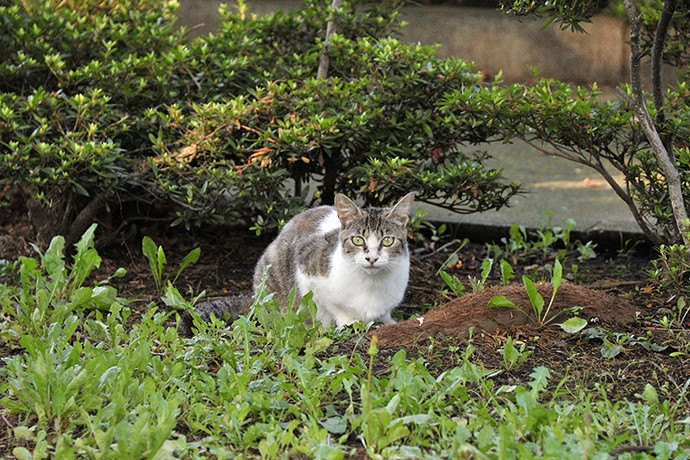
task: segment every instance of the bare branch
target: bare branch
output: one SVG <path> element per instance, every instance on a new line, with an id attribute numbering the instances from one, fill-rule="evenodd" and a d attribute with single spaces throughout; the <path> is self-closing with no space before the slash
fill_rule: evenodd
<path id="1" fill-rule="evenodd" d="M 331 41 L 331 36 L 335 33 L 336 27 L 336 21 L 337 11 L 340 7 L 342 3 L 342 0 L 332 0 L 327 25 L 326 35 L 323 47 L 320 54 L 319 61 L 319 66 L 317 72 L 317 79 L 326 79 L 327 77 L 330 64 L 330 58 L 329 53 Z"/>
<path id="2" fill-rule="evenodd" d="M 592 162 L 587 160 L 576 154 L 572 155 L 568 153 L 561 147 L 555 144 L 548 143 L 554 150 L 547 149 L 543 144 L 539 145 L 531 141 L 521 138 L 522 141 L 547 155 L 566 159 L 583 165 L 592 168 L 600 174 L 614 191 L 626 204 L 630 210 L 636 222 L 646 236 L 655 244 L 661 244 L 664 242 L 647 219 L 641 214 L 629 191 L 623 188 L 608 171 L 597 156 L 597 162 Z"/>
<path id="3" fill-rule="evenodd" d="M 652 60 L 651 64 L 652 80 L 652 89 L 655 106 L 663 120 L 663 114 L 662 110 L 663 104 L 663 85 L 662 76 L 663 54 L 667 35 L 676 7 L 676 0 L 666 0 L 655 32 L 652 50 Z"/>

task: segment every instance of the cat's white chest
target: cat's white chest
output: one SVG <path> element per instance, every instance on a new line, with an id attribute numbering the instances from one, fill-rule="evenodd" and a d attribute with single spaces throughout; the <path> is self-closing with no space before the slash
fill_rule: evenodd
<path id="1" fill-rule="evenodd" d="M 327 276 L 309 276 L 298 270 L 296 279 L 301 295 L 312 292 L 318 309 L 317 317 L 324 325 L 333 321 L 339 326 L 352 323 L 359 320 L 364 322 L 381 321 L 387 324 L 394 322 L 390 316 L 391 311 L 402 301 L 409 278 L 409 256 L 405 254 L 398 257 L 379 270 L 371 271 L 354 263 L 342 254 L 342 248 L 338 247 L 331 256 L 331 268 Z"/>

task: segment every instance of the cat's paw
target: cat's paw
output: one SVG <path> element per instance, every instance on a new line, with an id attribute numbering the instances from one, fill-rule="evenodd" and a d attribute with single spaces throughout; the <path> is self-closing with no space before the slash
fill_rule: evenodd
<path id="1" fill-rule="evenodd" d="M 390 325 L 398 323 L 391 317 L 390 313 L 380 318 L 379 321 L 380 321 L 385 325 Z"/>

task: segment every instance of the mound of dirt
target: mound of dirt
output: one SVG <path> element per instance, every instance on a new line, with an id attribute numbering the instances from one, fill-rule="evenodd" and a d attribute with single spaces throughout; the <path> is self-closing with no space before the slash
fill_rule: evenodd
<path id="1" fill-rule="evenodd" d="M 431 337 L 466 337 L 471 327 L 491 333 L 501 330 L 512 330 L 534 326 L 535 322 L 530 301 L 524 287 L 520 283 L 507 286 L 494 286 L 459 298 L 430 311 L 423 316 L 380 328 L 373 333 L 379 337 L 379 347 L 391 347 L 408 346 Z M 626 324 L 635 320 L 635 308 L 623 299 L 615 297 L 604 292 L 585 288 L 581 286 L 566 283 L 560 286 L 553 305 L 549 313 L 549 319 L 553 315 L 576 306 L 583 307 L 578 316 L 593 321 L 600 321 L 606 324 Z M 488 308 L 487 304 L 491 298 L 499 295 L 505 296 L 525 312 L 530 312 L 530 317 L 515 309 L 505 308 Z M 548 283 L 537 284 L 538 290 L 548 304 L 553 290 L 552 285 Z M 559 323 L 567 319 L 567 315 L 559 315 L 555 322 Z"/>

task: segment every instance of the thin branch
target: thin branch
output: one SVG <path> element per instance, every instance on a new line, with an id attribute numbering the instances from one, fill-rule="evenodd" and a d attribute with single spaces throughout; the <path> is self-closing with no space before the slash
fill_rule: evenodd
<path id="1" fill-rule="evenodd" d="M 662 69 L 663 63 L 663 55 L 668 32 L 676 7 L 676 0 L 666 0 L 655 32 L 651 55 L 651 67 L 652 93 L 655 106 L 657 110 L 656 119 L 657 123 L 663 124 L 665 120 L 665 114 L 664 110 Z M 662 139 L 664 146 L 671 157 L 671 159 L 675 161 L 672 145 L 673 139 L 671 134 L 663 134 Z"/>
<path id="2" fill-rule="evenodd" d="M 655 107 L 659 112 L 660 121 L 663 121 L 663 87 L 662 74 L 663 56 L 666 38 L 676 7 L 676 0 L 666 0 L 655 32 L 652 49 L 652 60 L 651 64 L 652 80 L 652 88 Z"/>
<path id="3" fill-rule="evenodd" d="M 525 139 L 520 139 L 532 147 L 539 150 L 547 155 L 562 158 L 590 167 L 600 174 L 614 191 L 626 204 L 630 210 L 636 222 L 645 235 L 655 244 L 661 244 L 664 242 L 652 228 L 649 222 L 641 214 L 632 197 L 615 179 L 608 171 L 600 161 L 594 163 L 586 160 L 579 156 L 572 156 L 566 153 L 562 147 L 549 143 L 554 150 L 550 150 L 545 148 Z"/>
<path id="4" fill-rule="evenodd" d="M 331 36 L 335 33 L 336 27 L 336 21 L 337 11 L 340 7 L 342 3 L 342 0 L 332 0 L 327 25 L 326 35 L 323 47 L 320 54 L 319 61 L 319 66 L 317 72 L 317 79 L 326 79 L 327 77 L 330 64 L 330 56 L 329 54 L 331 42 Z"/>
<path id="5" fill-rule="evenodd" d="M 623 0 L 630 23 L 631 74 L 633 109 L 643 130 L 658 164 L 665 177 L 676 225 L 683 242 L 690 248 L 690 239 L 687 226 L 688 217 L 683 198 L 680 176 L 656 129 L 647 109 L 641 81 L 641 67 L 640 62 L 642 55 L 640 43 L 640 16 L 631 0 Z"/>

